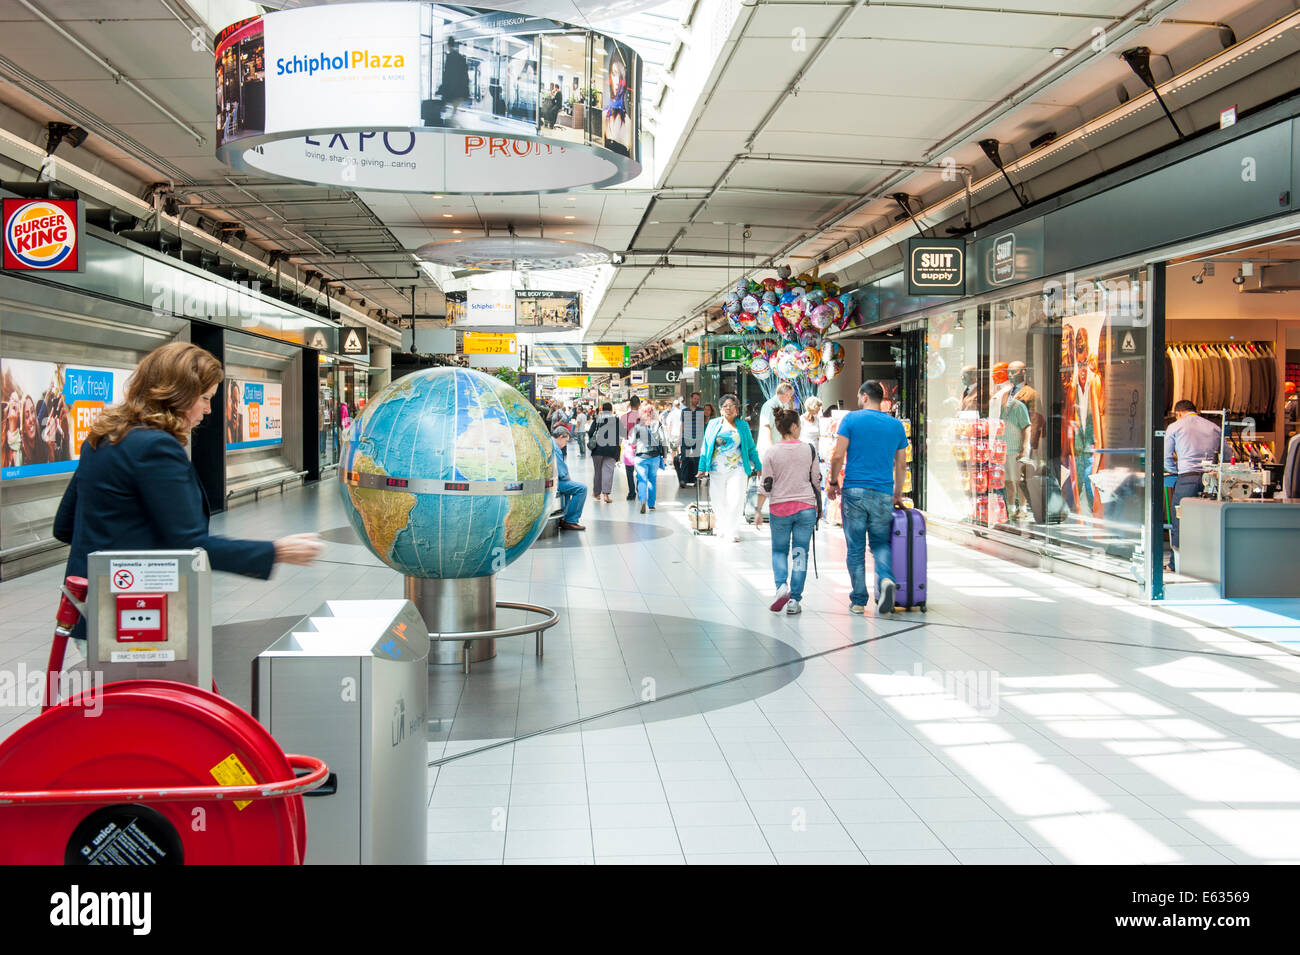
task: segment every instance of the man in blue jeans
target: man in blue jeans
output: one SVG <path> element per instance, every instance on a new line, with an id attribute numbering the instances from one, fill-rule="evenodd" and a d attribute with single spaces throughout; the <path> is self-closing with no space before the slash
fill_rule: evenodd
<path id="1" fill-rule="evenodd" d="M 842 519 L 847 547 L 847 565 L 851 581 L 850 612 L 863 615 L 868 598 L 864 554 L 869 541 L 875 569 L 878 614 L 892 613 L 896 584 L 892 570 L 891 541 L 893 509 L 902 505 L 902 490 L 905 478 L 907 437 L 901 422 L 880 410 L 884 395 L 883 387 L 876 381 L 866 381 L 858 391 L 859 410 L 846 415 L 839 427 L 827 485 L 829 498 L 842 497 Z M 842 488 L 838 479 L 844 466 Z"/>
<path id="2" fill-rule="evenodd" d="M 582 531 L 586 528 L 578 522 L 582 514 L 587 496 L 587 488 L 584 484 L 571 480 L 568 465 L 564 455 L 564 450 L 570 439 L 570 432 L 565 425 L 558 425 L 551 430 L 556 451 L 555 457 L 557 468 L 557 495 L 564 505 L 564 512 L 558 525 L 559 529 Z"/>

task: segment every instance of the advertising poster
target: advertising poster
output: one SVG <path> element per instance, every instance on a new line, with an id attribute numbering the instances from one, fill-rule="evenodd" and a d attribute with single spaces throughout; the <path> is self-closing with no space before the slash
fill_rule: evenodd
<path id="1" fill-rule="evenodd" d="M 217 141 L 219 146 L 230 139 L 263 134 L 266 123 L 265 42 L 262 17 L 254 17 L 228 26 L 215 38 Z"/>
<path id="2" fill-rule="evenodd" d="M 421 4 L 380 2 L 335 5 L 324 18 L 311 7 L 283 10 L 264 18 L 266 70 L 271 80 L 264 95 L 267 130 L 328 129 L 339 127 L 339 115 L 365 115 L 371 130 L 419 126 L 419 77 Z M 358 162 L 378 151 L 379 139 L 372 133 L 365 152 L 356 149 Z"/>
<path id="3" fill-rule="evenodd" d="M 514 294 L 516 322 L 519 326 L 529 326 L 571 329 L 581 328 L 581 292 L 516 290 Z"/>
<path id="4" fill-rule="evenodd" d="M 624 156 L 632 156 L 636 151 L 635 137 L 640 122 L 635 112 L 639 109 L 635 94 L 639 87 L 639 78 L 633 74 L 639 67 L 639 58 L 625 45 L 606 36 L 603 46 L 603 63 L 598 49 L 593 56 L 593 83 L 599 78 L 603 83 L 602 135 L 605 148 Z"/>
<path id="5" fill-rule="evenodd" d="M 510 289 L 473 289 L 468 291 L 465 317 L 461 323 L 469 326 L 492 327 L 512 326 L 516 325 L 515 306 L 515 292 Z M 448 302 L 448 314 L 450 318 L 451 310 Z"/>
<path id="6" fill-rule="evenodd" d="M 421 112 L 424 125 L 457 128 L 492 129 L 528 135 L 536 133 L 541 88 L 537 48 L 537 32 L 554 28 L 554 22 L 515 14 L 496 13 L 454 22 L 439 21 L 431 6 L 426 6 L 421 29 L 431 41 L 427 62 L 421 66 Z"/>
<path id="7" fill-rule="evenodd" d="M 0 481 L 74 471 L 80 456 L 80 448 L 94 421 L 106 407 L 122 400 L 130 371 L 74 366 L 58 363 L 4 358 L 0 360 L 0 402 L 4 415 L 4 434 L 0 452 Z"/>
<path id="8" fill-rule="evenodd" d="M 226 450 L 234 450 L 279 445 L 282 441 L 282 413 L 281 409 L 282 387 L 279 382 L 261 381 L 256 382 L 226 379 L 227 404 L 226 411 Z"/>

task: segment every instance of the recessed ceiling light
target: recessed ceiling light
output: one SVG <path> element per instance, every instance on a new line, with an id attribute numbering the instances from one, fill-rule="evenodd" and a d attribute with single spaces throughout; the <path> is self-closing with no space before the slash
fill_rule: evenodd
<path id="1" fill-rule="evenodd" d="M 448 213 L 444 213 L 441 217 L 448 218 L 454 218 L 453 214 Z"/>
<path id="2" fill-rule="evenodd" d="M 430 198 L 437 200 L 439 200 L 443 198 L 443 196 L 439 195 L 434 195 Z"/>
<path id="3" fill-rule="evenodd" d="M 565 235 L 572 235 L 575 233 L 572 231 L 567 231 L 566 230 Z"/>
<path id="4" fill-rule="evenodd" d="M 577 196 L 568 196 L 566 201 L 576 201 Z"/>
<path id="5" fill-rule="evenodd" d="M 567 220 L 572 220 L 576 219 L 576 215 L 566 215 L 563 217 Z"/>
<path id="6" fill-rule="evenodd" d="M 1069 49 L 1065 47 L 1058 47 L 1051 48 L 1052 55 L 1058 58 L 1061 58 L 1065 56 L 1069 53 Z"/>
<path id="7" fill-rule="evenodd" d="M 456 235 L 462 234 L 462 230 L 458 229 L 454 229 L 453 231 L 452 229 L 453 234 L 458 234 Z"/>

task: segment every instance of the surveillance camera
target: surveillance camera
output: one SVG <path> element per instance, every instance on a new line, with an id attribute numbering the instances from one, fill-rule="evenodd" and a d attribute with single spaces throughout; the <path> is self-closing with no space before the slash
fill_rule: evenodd
<path id="1" fill-rule="evenodd" d="M 1234 284 L 1240 286 L 1244 285 L 1245 280 L 1245 276 L 1243 272 L 1239 270 L 1238 274 L 1234 276 L 1232 280 Z"/>

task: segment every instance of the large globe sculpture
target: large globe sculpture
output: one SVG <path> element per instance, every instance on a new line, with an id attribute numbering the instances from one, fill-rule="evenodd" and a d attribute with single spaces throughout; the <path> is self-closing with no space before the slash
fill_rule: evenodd
<path id="1" fill-rule="evenodd" d="M 438 579 L 484 577 L 498 572 L 525 552 L 542 532 L 554 502 L 554 446 L 546 426 L 524 395 L 499 379 L 471 369 L 443 367 L 424 370 L 396 380 L 373 397 L 363 413 L 354 419 L 339 471 L 344 506 L 352 525 L 372 552 L 391 567 L 408 576 Z"/>

